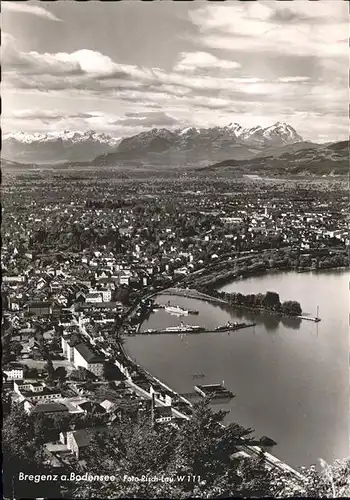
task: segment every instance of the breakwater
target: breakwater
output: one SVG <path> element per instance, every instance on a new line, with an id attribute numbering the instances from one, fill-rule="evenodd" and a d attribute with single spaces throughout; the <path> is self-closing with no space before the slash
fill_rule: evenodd
<path id="1" fill-rule="evenodd" d="M 216 328 L 207 329 L 203 327 L 194 328 L 189 326 L 189 329 L 178 327 L 180 328 L 166 329 L 162 330 L 150 329 L 143 331 L 142 332 L 138 330 L 138 335 L 147 335 L 170 334 L 188 334 L 211 333 L 228 333 L 236 331 L 247 328 L 256 326 L 256 323 L 243 323 L 236 326 L 230 327 L 228 326 L 215 329 Z"/>

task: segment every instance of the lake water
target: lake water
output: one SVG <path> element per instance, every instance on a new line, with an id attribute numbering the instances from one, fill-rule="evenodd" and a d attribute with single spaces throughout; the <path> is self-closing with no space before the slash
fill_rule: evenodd
<path id="1" fill-rule="evenodd" d="M 315 316 L 317 304 L 322 321 L 318 323 L 287 318 L 282 319 L 270 314 L 260 314 L 242 309 L 234 310 L 196 300 L 179 297 L 160 296 L 156 301 L 164 303 L 170 299 L 171 303 L 198 310 L 200 315 L 179 318 L 162 311 L 153 313 L 142 327 L 159 329 L 184 322 L 213 328 L 230 320 L 255 322 L 257 326 L 230 333 L 212 333 L 190 334 L 183 337 L 175 334 L 137 336 L 128 338 L 125 345 L 127 352 L 150 372 L 180 393 L 192 392 L 196 383 L 223 383 L 237 396 L 225 404 L 215 406 L 229 410 L 226 421 L 235 421 L 247 427 L 253 428 L 256 437 L 267 436 L 278 442 L 271 452 L 294 467 L 313 464 L 321 457 L 328 461 L 349 456 L 349 330 L 348 326 L 349 308 L 349 273 L 342 271 L 328 271 L 320 273 L 279 273 L 237 281 L 223 287 L 224 291 L 238 291 L 245 294 L 272 291 L 279 292 L 281 300 L 298 300 L 301 304 L 303 312 Z M 197 374 L 204 374 L 200 382 L 192 377 Z"/>

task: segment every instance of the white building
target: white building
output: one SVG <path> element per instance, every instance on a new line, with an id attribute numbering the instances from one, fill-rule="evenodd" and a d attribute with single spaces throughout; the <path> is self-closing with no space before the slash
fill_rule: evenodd
<path id="1" fill-rule="evenodd" d="M 94 292 L 89 293 L 86 297 L 86 302 L 89 303 L 98 303 L 102 301 L 102 294 L 103 293 L 94 291 Z"/>
<path id="2" fill-rule="evenodd" d="M 172 411 L 171 406 L 163 406 L 161 407 L 155 407 L 154 410 L 154 422 L 157 423 L 167 423 L 172 421 Z"/>
<path id="3" fill-rule="evenodd" d="M 104 364 L 105 360 L 100 356 L 93 351 L 90 346 L 80 341 L 80 339 L 74 335 L 70 338 L 62 337 L 61 342 L 62 350 L 65 357 L 77 368 L 81 367 L 86 369 L 91 372 L 98 377 L 102 376 L 104 372 Z"/>
<path id="4" fill-rule="evenodd" d="M 149 392 L 150 394 L 150 395 L 159 400 L 166 404 L 166 405 L 171 406 L 172 402 L 172 398 L 167 393 L 158 391 L 155 390 L 151 384 Z"/>
<path id="5" fill-rule="evenodd" d="M 102 300 L 105 302 L 110 302 L 112 297 L 112 294 L 111 289 L 106 288 L 101 290 L 100 293 L 102 293 Z"/>
<path id="6" fill-rule="evenodd" d="M 26 400 L 30 402 L 49 401 L 60 399 L 62 396 L 58 390 L 54 389 L 50 389 L 42 382 L 31 382 L 23 380 L 24 381 L 14 381 L 14 390 L 20 397 L 22 401 Z"/>
<path id="7" fill-rule="evenodd" d="M 25 282 L 25 276 L 6 276 L 6 275 L 2 277 L 3 283 L 14 284 L 20 284 Z"/>
<path id="8" fill-rule="evenodd" d="M 92 349 L 85 344 L 81 343 L 74 347 L 74 359 L 73 363 L 76 368 L 82 367 L 93 373 L 95 375 L 99 377 L 103 375 L 104 371 L 104 362 L 103 358 L 102 358 L 92 351 Z"/>
<path id="9" fill-rule="evenodd" d="M 24 376 L 23 366 L 19 365 L 15 365 L 13 366 L 7 367 L 3 369 L 3 373 L 7 376 L 7 380 L 23 380 Z"/>

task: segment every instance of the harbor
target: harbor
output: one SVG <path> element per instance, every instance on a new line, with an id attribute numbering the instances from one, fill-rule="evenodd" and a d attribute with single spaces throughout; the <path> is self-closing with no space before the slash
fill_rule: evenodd
<path id="1" fill-rule="evenodd" d="M 304 315 L 316 317 L 318 304 L 321 321 L 300 320 L 262 311 L 257 315 L 255 311 L 243 308 L 228 308 L 223 304 L 180 296 L 170 296 L 168 291 L 157 295 L 155 302 L 165 304 L 169 301 L 184 308 L 199 310 L 199 316 L 176 317 L 162 310 L 150 316 L 142 325 L 141 330 L 152 329 L 162 331 L 167 327 L 180 324 L 181 318 L 185 324 L 202 325 L 211 333 L 191 334 L 138 335 L 126 338 L 124 346 L 131 355 L 150 372 L 182 395 L 191 394 L 190 400 L 202 398 L 194 389 L 194 385 L 217 383 L 223 380 L 236 397 L 221 402 L 214 400 L 215 409 L 231 410 L 225 418 L 225 424 L 235 421 L 254 428 L 257 436 L 271 436 L 277 443 L 273 451 L 281 459 L 294 466 L 312 464 L 319 455 L 330 461 L 346 452 L 347 434 L 347 420 L 342 418 L 347 406 L 346 389 L 338 391 L 339 380 L 344 378 L 343 366 L 349 366 L 346 351 L 348 318 L 346 311 L 348 306 L 346 297 L 341 301 L 333 299 L 339 289 L 348 290 L 348 275 L 341 271 L 314 272 L 310 278 L 307 273 L 285 272 L 244 280 L 225 286 L 230 291 L 240 291 L 244 294 L 263 293 L 267 290 L 277 290 L 283 300 L 296 296 L 303 305 Z M 214 331 L 219 326 L 229 322 L 257 323 L 255 327 L 225 333 Z M 325 404 L 324 393 L 331 404 Z M 299 401 L 304 404 L 302 410 Z M 298 435 L 303 439 L 298 442 Z M 183 290 L 184 295 L 190 291 Z"/>

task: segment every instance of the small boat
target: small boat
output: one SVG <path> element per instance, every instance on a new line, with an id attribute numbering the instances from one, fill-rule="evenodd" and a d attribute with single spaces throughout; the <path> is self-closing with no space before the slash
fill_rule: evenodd
<path id="1" fill-rule="evenodd" d="M 232 323 L 229 321 L 224 325 L 222 325 L 215 328 L 215 331 L 220 331 L 233 330 L 239 326 L 238 322 Z"/>
<path id="2" fill-rule="evenodd" d="M 188 313 L 192 315 L 198 315 L 199 313 L 199 311 L 197 310 L 188 310 Z"/>

